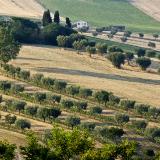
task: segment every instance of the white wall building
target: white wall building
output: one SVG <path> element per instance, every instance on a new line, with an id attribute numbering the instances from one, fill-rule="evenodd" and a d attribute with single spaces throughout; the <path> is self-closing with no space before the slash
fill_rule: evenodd
<path id="1" fill-rule="evenodd" d="M 87 22 L 83 21 L 78 21 L 75 23 L 76 27 L 76 28 L 81 29 L 81 28 L 85 28 L 89 27 Z"/>

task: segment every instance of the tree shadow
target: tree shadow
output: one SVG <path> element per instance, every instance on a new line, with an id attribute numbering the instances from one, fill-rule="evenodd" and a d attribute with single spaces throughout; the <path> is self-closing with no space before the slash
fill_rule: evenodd
<path id="1" fill-rule="evenodd" d="M 41 67 L 39 67 L 35 69 L 36 71 L 41 72 L 53 73 L 60 74 L 73 75 L 82 76 L 86 76 L 98 78 L 108 79 L 120 81 L 132 82 L 136 83 L 149 84 L 156 85 L 160 85 L 160 79 L 158 80 L 147 79 L 135 77 L 121 76 L 122 75 L 110 74 L 98 73 L 85 71 L 69 69 L 55 68 Z"/>

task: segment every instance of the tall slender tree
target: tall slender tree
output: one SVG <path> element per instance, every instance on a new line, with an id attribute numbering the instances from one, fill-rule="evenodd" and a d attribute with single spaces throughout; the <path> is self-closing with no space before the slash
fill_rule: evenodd
<path id="1" fill-rule="evenodd" d="M 58 24 L 60 23 L 60 20 L 59 11 L 55 11 L 54 18 L 54 22 Z"/>
<path id="2" fill-rule="evenodd" d="M 72 26 L 70 19 L 67 17 L 66 18 L 66 26 L 69 28 L 73 27 Z"/>
<path id="3" fill-rule="evenodd" d="M 52 19 L 50 13 L 50 11 L 48 10 L 46 11 L 44 11 L 43 18 L 42 20 L 43 26 L 47 26 L 48 24 L 52 23 Z"/>

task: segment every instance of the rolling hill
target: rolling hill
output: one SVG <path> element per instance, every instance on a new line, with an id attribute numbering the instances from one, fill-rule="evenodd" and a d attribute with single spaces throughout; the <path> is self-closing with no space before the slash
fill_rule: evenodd
<path id="1" fill-rule="evenodd" d="M 129 2 L 125 0 L 72 0 L 60 0 L 62 1 L 56 0 L 38 0 L 41 4 L 48 8 L 52 11 L 59 10 L 62 16 L 66 16 L 70 17 L 73 21 L 79 20 L 79 19 L 87 21 L 91 24 L 95 26 L 105 26 L 113 24 L 118 24 L 125 25 L 127 26 L 129 30 L 140 32 L 149 32 L 151 33 L 156 32 L 160 32 L 160 22 L 157 21 L 153 18 L 149 16 L 142 11 L 137 8 L 133 5 L 140 6 L 138 7 L 141 8 L 145 4 L 143 0 L 141 0 L 141 3 L 135 0 L 130 0 L 134 5 Z M 150 2 L 149 5 L 150 7 L 152 2 Z M 152 4 L 156 5 L 156 2 Z M 153 0 L 153 2 L 155 1 L 157 0 Z M 152 7 L 151 11 L 154 7 Z M 157 9 L 158 11 L 158 6 Z"/>

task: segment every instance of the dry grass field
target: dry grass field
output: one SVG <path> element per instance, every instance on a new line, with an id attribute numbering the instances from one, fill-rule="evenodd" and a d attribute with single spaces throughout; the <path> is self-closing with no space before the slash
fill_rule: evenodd
<path id="1" fill-rule="evenodd" d="M 11 62 L 15 65 L 21 66 L 22 68 L 31 70 L 33 73 L 38 72 L 44 73 L 46 77 L 47 76 L 54 77 L 52 78 L 62 79 L 74 84 L 95 89 L 104 89 L 112 92 L 122 97 L 136 100 L 143 103 L 150 104 L 156 106 L 160 106 L 160 101 L 159 97 L 160 93 L 160 75 L 152 74 L 140 71 L 138 68 L 130 68 L 119 70 L 113 67 L 109 61 L 102 57 L 95 55 L 92 59 L 86 54 L 81 55 L 77 55 L 75 51 L 71 51 L 57 48 L 36 46 L 23 46 L 23 47 L 17 59 Z"/>
<path id="2" fill-rule="evenodd" d="M 159 21 L 160 21 L 160 1 L 158 0 L 130 0 L 133 5 L 137 7 L 137 8 L 141 10 L 150 16 Z"/>
<path id="3" fill-rule="evenodd" d="M 44 8 L 34 0 L 0 0 L 0 15 L 4 15 L 15 16 L 22 17 L 37 18 L 41 18 L 44 10 Z"/>
<path id="4" fill-rule="evenodd" d="M 21 134 L 16 132 L 10 131 L 4 129 L 0 129 L 0 140 L 6 140 L 13 144 L 14 144 L 18 145 L 16 146 L 25 145 L 26 141 L 25 143 L 25 136 Z"/>

